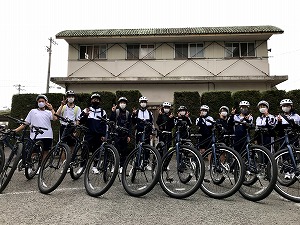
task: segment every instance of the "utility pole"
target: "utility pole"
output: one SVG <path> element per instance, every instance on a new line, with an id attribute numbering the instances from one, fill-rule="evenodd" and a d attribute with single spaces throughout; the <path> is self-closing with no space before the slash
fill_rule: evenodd
<path id="1" fill-rule="evenodd" d="M 48 65 L 47 81 L 46 88 L 46 93 L 49 93 L 49 89 L 50 75 L 51 60 L 52 48 L 52 44 L 57 45 L 57 44 L 52 38 L 51 36 L 49 39 L 50 43 L 49 47 L 47 46 L 46 46 L 48 54 L 49 52 Z"/>
<path id="2" fill-rule="evenodd" d="M 16 87 L 17 91 L 18 89 L 18 93 L 19 95 L 21 91 L 26 90 L 21 87 L 25 87 L 20 84 L 17 84 L 12 86 Z"/>

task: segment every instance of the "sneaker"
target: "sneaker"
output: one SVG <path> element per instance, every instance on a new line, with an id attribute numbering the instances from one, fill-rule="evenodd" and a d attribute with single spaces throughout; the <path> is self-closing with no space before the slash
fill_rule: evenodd
<path id="1" fill-rule="evenodd" d="M 119 173 L 122 174 L 123 168 L 124 167 L 120 167 L 119 169 Z"/>
<path id="2" fill-rule="evenodd" d="M 95 167 L 92 167 L 92 173 L 95 174 L 99 174 L 99 170 Z"/>
<path id="3" fill-rule="evenodd" d="M 28 174 L 31 174 L 33 172 L 32 168 L 28 168 Z"/>
<path id="4" fill-rule="evenodd" d="M 70 173 L 70 168 L 68 168 L 67 173 Z"/>
<path id="5" fill-rule="evenodd" d="M 111 173 L 114 173 L 114 167 L 111 168 Z"/>
<path id="6" fill-rule="evenodd" d="M 290 180 L 291 178 L 291 174 L 288 172 L 286 172 L 284 176 L 284 179 Z"/>
<path id="7" fill-rule="evenodd" d="M 82 167 L 80 167 L 77 172 L 77 174 L 83 173 L 82 172 L 84 168 Z"/>
<path id="8" fill-rule="evenodd" d="M 166 171 L 170 171 L 170 167 L 168 165 L 166 169 L 168 170 Z"/>
<path id="9" fill-rule="evenodd" d="M 133 172 L 133 167 L 132 167 L 129 172 L 129 177 L 131 177 Z"/>
<path id="10" fill-rule="evenodd" d="M 40 169 L 40 167 L 39 167 L 36 173 L 36 175 L 39 175 Z"/>
<path id="11" fill-rule="evenodd" d="M 152 169 L 152 167 L 148 164 L 145 169 L 149 171 L 153 170 Z"/>
<path id="12" fill-rule="evenodd" d="M 66 161 L 65 159 L 62 163 L 61 168 L 62 168 L 60 172 L 62 175 L 66 162 Z"/>

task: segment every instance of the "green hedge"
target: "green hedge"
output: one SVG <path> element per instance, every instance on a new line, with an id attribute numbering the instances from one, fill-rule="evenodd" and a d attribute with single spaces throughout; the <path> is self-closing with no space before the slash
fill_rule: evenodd
<path id="1" fill-rule="evenodd" d="M 297 113 L 300 113 L 300 90 L 293 90 L 286 93 L 286 98 L 290 98 L 293 102 L 294 107 Z"/>

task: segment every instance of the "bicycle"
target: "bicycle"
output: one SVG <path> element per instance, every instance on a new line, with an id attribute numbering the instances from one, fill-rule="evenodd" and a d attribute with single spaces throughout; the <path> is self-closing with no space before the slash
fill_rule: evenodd
<path id="1" fill-rule="evenodd" d="M 240 154 L 245 164 L 245 178 L 242 186 L 240 187 L 239 192 L 245 199 L 252 201 L 259 201 L 265 198 L 270 195 L 274 188 L 276 183 L 277 177 L 277 168 L 274 156 L 271 153 L 266 147 L 259 145 L 252 144 L 252 142 L 250 134 L 250 130 L 255 128 L 254 125 L 245 121 L 241 122 L 236 120 L 235 123 L 242 125 L 246 127 L 246 137 L 239 141 L 246 141 L 244 146 Z M 232 145 L 238 144 L 240 142 L 237 142 Z M 235 172 L 235 176 L 239 175 Z"/>
<path id="2" fill-rule="evenodd" d="M 4 143 L 2 142 L 3 138 L 3 134 L 1 132 L 0 137 L 0 174 L 2 170 L 5 163 L 5 156 L 4 147 Z M 5 130 L 5 127 L 4 126 L 0 126 L 0 132 Z"/>
<path id="3" fill-rule="evenodd" d="M 96 150 L 88 161 L 84 176 L 84 184 L 86 191 L 90 196 L 97 197 L 106 193 L 113 184 L 115 180 L 118 173 L 120 158 L 119 154 L 117 150 L 113 145 L 115 136 L 118 135 L 117 129 L 126 129 L 121 127 L 117 127 L 113 121 L 109 121 L 109 119 L 105 119 L 100 117 L 96 117 L 98 118 L 107 124 L 108 128 L 108 132 L 106 134 L 105 141 L 103 141 L 100 147 Z"/>
<path id="4" fill-rule="evenodd" d="M 4 146 L 8 146 L 11 151 L 6 160 L 4 157 L 5 162 L 2 168 L 0 175 L 0 194 L 6 188 L 10 181 L 15 171 L 20 160 L 23 148 L 23 144 L 27 128 L 28 128 L 28 124 L 24 121 L 13 118 L 18 124 L 22 124 L 25 125 L 25 129 L 23 131 L 21 136 L 16 136 L 15 132 L 11 130 L 6 130 L 4 129 L 0 130 L 1 134 L 2 134 L 1 141 L 1 148 L 4 154 Z M 13 117 L 8 117 L 11 118 Z"/>
<path id="5" fill-rule="evenodd" d="M 275 187 L 275 191 L 282 196 L 287 199 L 296 202 L 300 202 L 300 148 L 296 147 L 292 144 L 288 134 L 296 134 L 297 137 L 299 137 L 299 127 L 295 128 L 290 128 L 284 129 L 284 141 L 282 145 L 287 145 L 284 149 L 277 151 L 274 155 L 275 159 L 278 169 L 278 174 L 277 181 Z M 286 176 L 286 173 L 289 173 L 289 176 Z"/>
<path id="6" fill-rule="evenodd" d="M 71 151 L 69 146 L 65 143 L 66 138 L 72 136 L 73 132 L 74 132 L 76 127 L 70 124 L 65 127 L 65 128 L 62 134 L 61 138 L 53 148 L 49 152 L 42 162 L 38 178 L 38 187 L 41 193 L 47 194 L 53 191 L 60 185 L 64 178 L 70 165 L 71 159 Z M 61 119 L 60 115 L 54 115 Z"/>
<path id="7" fill-rule="evenodd" d="M 205 164 L 205 176 L 203 181 L 200 187 L 202 191 L 210 197 L 218 199 L 226 198 L 231 196 L 237 192 L 242 185 L 244 180 L 245 172 L 245 166 L 241 157 L 239 153 L 233 149 L 227 146 L 223 143 L 219 142 L 216 135 L 216 131 L 224 129 L 221 125 L 216 123 L 216 121 L 212 121 L 208 120 L 213 126 L 212 131 L 212 135 L 203 142 L 205 142 L 211 138 L 211 147 L 204 152 L 202 156 L 204 160 Z"/>
<path id="8" fill-rule="evenodd" d="M 161 172 L 159 178 L 160 185 L 165 193 L 171 197 L 180 199 L 188 197 L 195 193 L 199 188 L 204 178 L 204 161 L 198 150 L 191 146 L 183 144 L 192 142 L 188 139 L 181 138 L 180 133 L 181 129 L 188 129 L 186 122 L 179 119 L 176 124 L 175 141 L 175 146 L 171 147 L 166 154 L 162 157 Z"/>
<path id="9" fill-rule="evenodd" d="M 153 147 L 145 143 L 145 134 L 148 129 L 152 129 L 152 124 L 144 120 L 144 127 L 143 131 L 138 133 L 141 137 L 135 148 L 132 151 L 125 160 L 121 177 L 123 187 L 128 194 L 135 197 L 143 196 L 152 190 L 157 183 L 159 178 L 160 171 L 161 165 L 161 158 L 159 152 Z"/>

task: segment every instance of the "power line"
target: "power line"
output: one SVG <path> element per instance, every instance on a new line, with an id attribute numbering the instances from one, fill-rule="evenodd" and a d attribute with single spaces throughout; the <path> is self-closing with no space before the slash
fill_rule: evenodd
<path id="1" fill-rule="evenodd" d="M 50 43 L 49 47 L 47 46 L 46 46 L 48 54 L 49 52 L 48 65 L 47 81 L 46 88 L 46 93 L 49 93 L 49 88 L 50 74 L 51 60 L 52 48 L 52 44 L 57 45 L 57 44 L 52 38 L 51 36 L 49 39 Z"/>
<path id="2" fill-rule="evenodd" d="M 16 87 L 17 91 L 18 89 L 18 94 L 20 94 L 20 92 L 26 90 L 22 88 L 26 86 L 22 86 L 21 84 L 17 84 L 12 86 Z"/>

